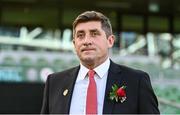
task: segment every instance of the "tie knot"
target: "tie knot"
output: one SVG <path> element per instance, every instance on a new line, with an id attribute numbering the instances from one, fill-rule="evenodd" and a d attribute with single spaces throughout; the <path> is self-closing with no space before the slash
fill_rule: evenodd
<path id="1" fill-rule="evenodd" d="M 89 70 L 88 75 L 90 78 L 93 78 L 95 73 L 95 71 L 93 70 Z"/>

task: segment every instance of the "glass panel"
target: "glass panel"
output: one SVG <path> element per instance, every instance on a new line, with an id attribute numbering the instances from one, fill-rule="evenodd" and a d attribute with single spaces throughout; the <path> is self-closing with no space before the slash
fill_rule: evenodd
<path id="1" fill-rule="evenodd" d="M 174 31 L 176 32 L 180 32 L 180 17 L 175 17 L 174 20 Z"/>
<path id="2" fill-rule="evenodd" d="M 44 27 L 58 27 L 58 20 L 59 22 L 58 15 L 58 10 L 54 8 L 53 9 L 39 8 L 3 8 L 2 11 L 2 23 L 8 24 L 21 25 L 40 25 Z"/>
<path id="3" fill-rule="evenodd" d="M 142 31 L 143 27 L 143 17 L 142 16 L 132 15 L 123 15 L 122 18 L 122 29 L 125 30 L 137 30 Z"/>
<path id="4" fill-rule="evenodd" d="M 150 16 L 148 20 L 148 30 L 151 31 L 164 31 L 164 32 L 168 31 L 169 26 L 168 25 L 168 19 L 165 17 L 151 16 Z"/>

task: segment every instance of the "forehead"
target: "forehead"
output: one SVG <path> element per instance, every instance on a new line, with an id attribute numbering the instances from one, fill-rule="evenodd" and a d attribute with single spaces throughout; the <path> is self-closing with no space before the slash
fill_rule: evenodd
<path id="1" fill-rule="evenodd" d="M 101 28 L 101 22 L 99 21 L 87 21 L 89 22 L 85 22 L 77 24 L 77 27 L 76 25 L 75 29 L 76 33 L 78 31 L 80 31 L 92 30 L 96 29 L 100 30 Z"/>

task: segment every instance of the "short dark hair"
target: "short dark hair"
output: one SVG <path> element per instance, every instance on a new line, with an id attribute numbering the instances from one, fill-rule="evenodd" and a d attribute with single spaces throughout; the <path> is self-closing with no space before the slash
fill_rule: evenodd
<path id="1" fill-rule="evenodd" d="M 112 27 L 110 21 L 106 16 L 99 12 L 95 11 L 87 11 L 81 14 L 74 20 L 73 25 L 73 37 L 75 33 L 75 30 L 76 26 L 80 23 L 82 23 L 90 21 L 100 21 L 102 26 L 102 28 L 105 32 L 107 37 L 110 37 L 108 36 L 112 35 Z"/>

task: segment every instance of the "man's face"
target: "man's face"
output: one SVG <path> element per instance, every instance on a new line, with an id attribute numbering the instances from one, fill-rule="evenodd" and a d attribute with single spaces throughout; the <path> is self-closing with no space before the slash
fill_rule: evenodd
<path id="1" fill-rule="evenodd" d="M 101 22 L 97 21 L 88 21 L 90 22 L 80 23 L 75 27 L 74 40 L 73 42 L 74 44 L 75 49 L 80 60 L 84 65 L 89 65 L 95 67 L 102 63 L 107 59 L 108 55 L 108 48 L 112 47 L 114 42 L 114 36 L 112 35 L 107 38 L 105 32 L 101 27 Z"/>

